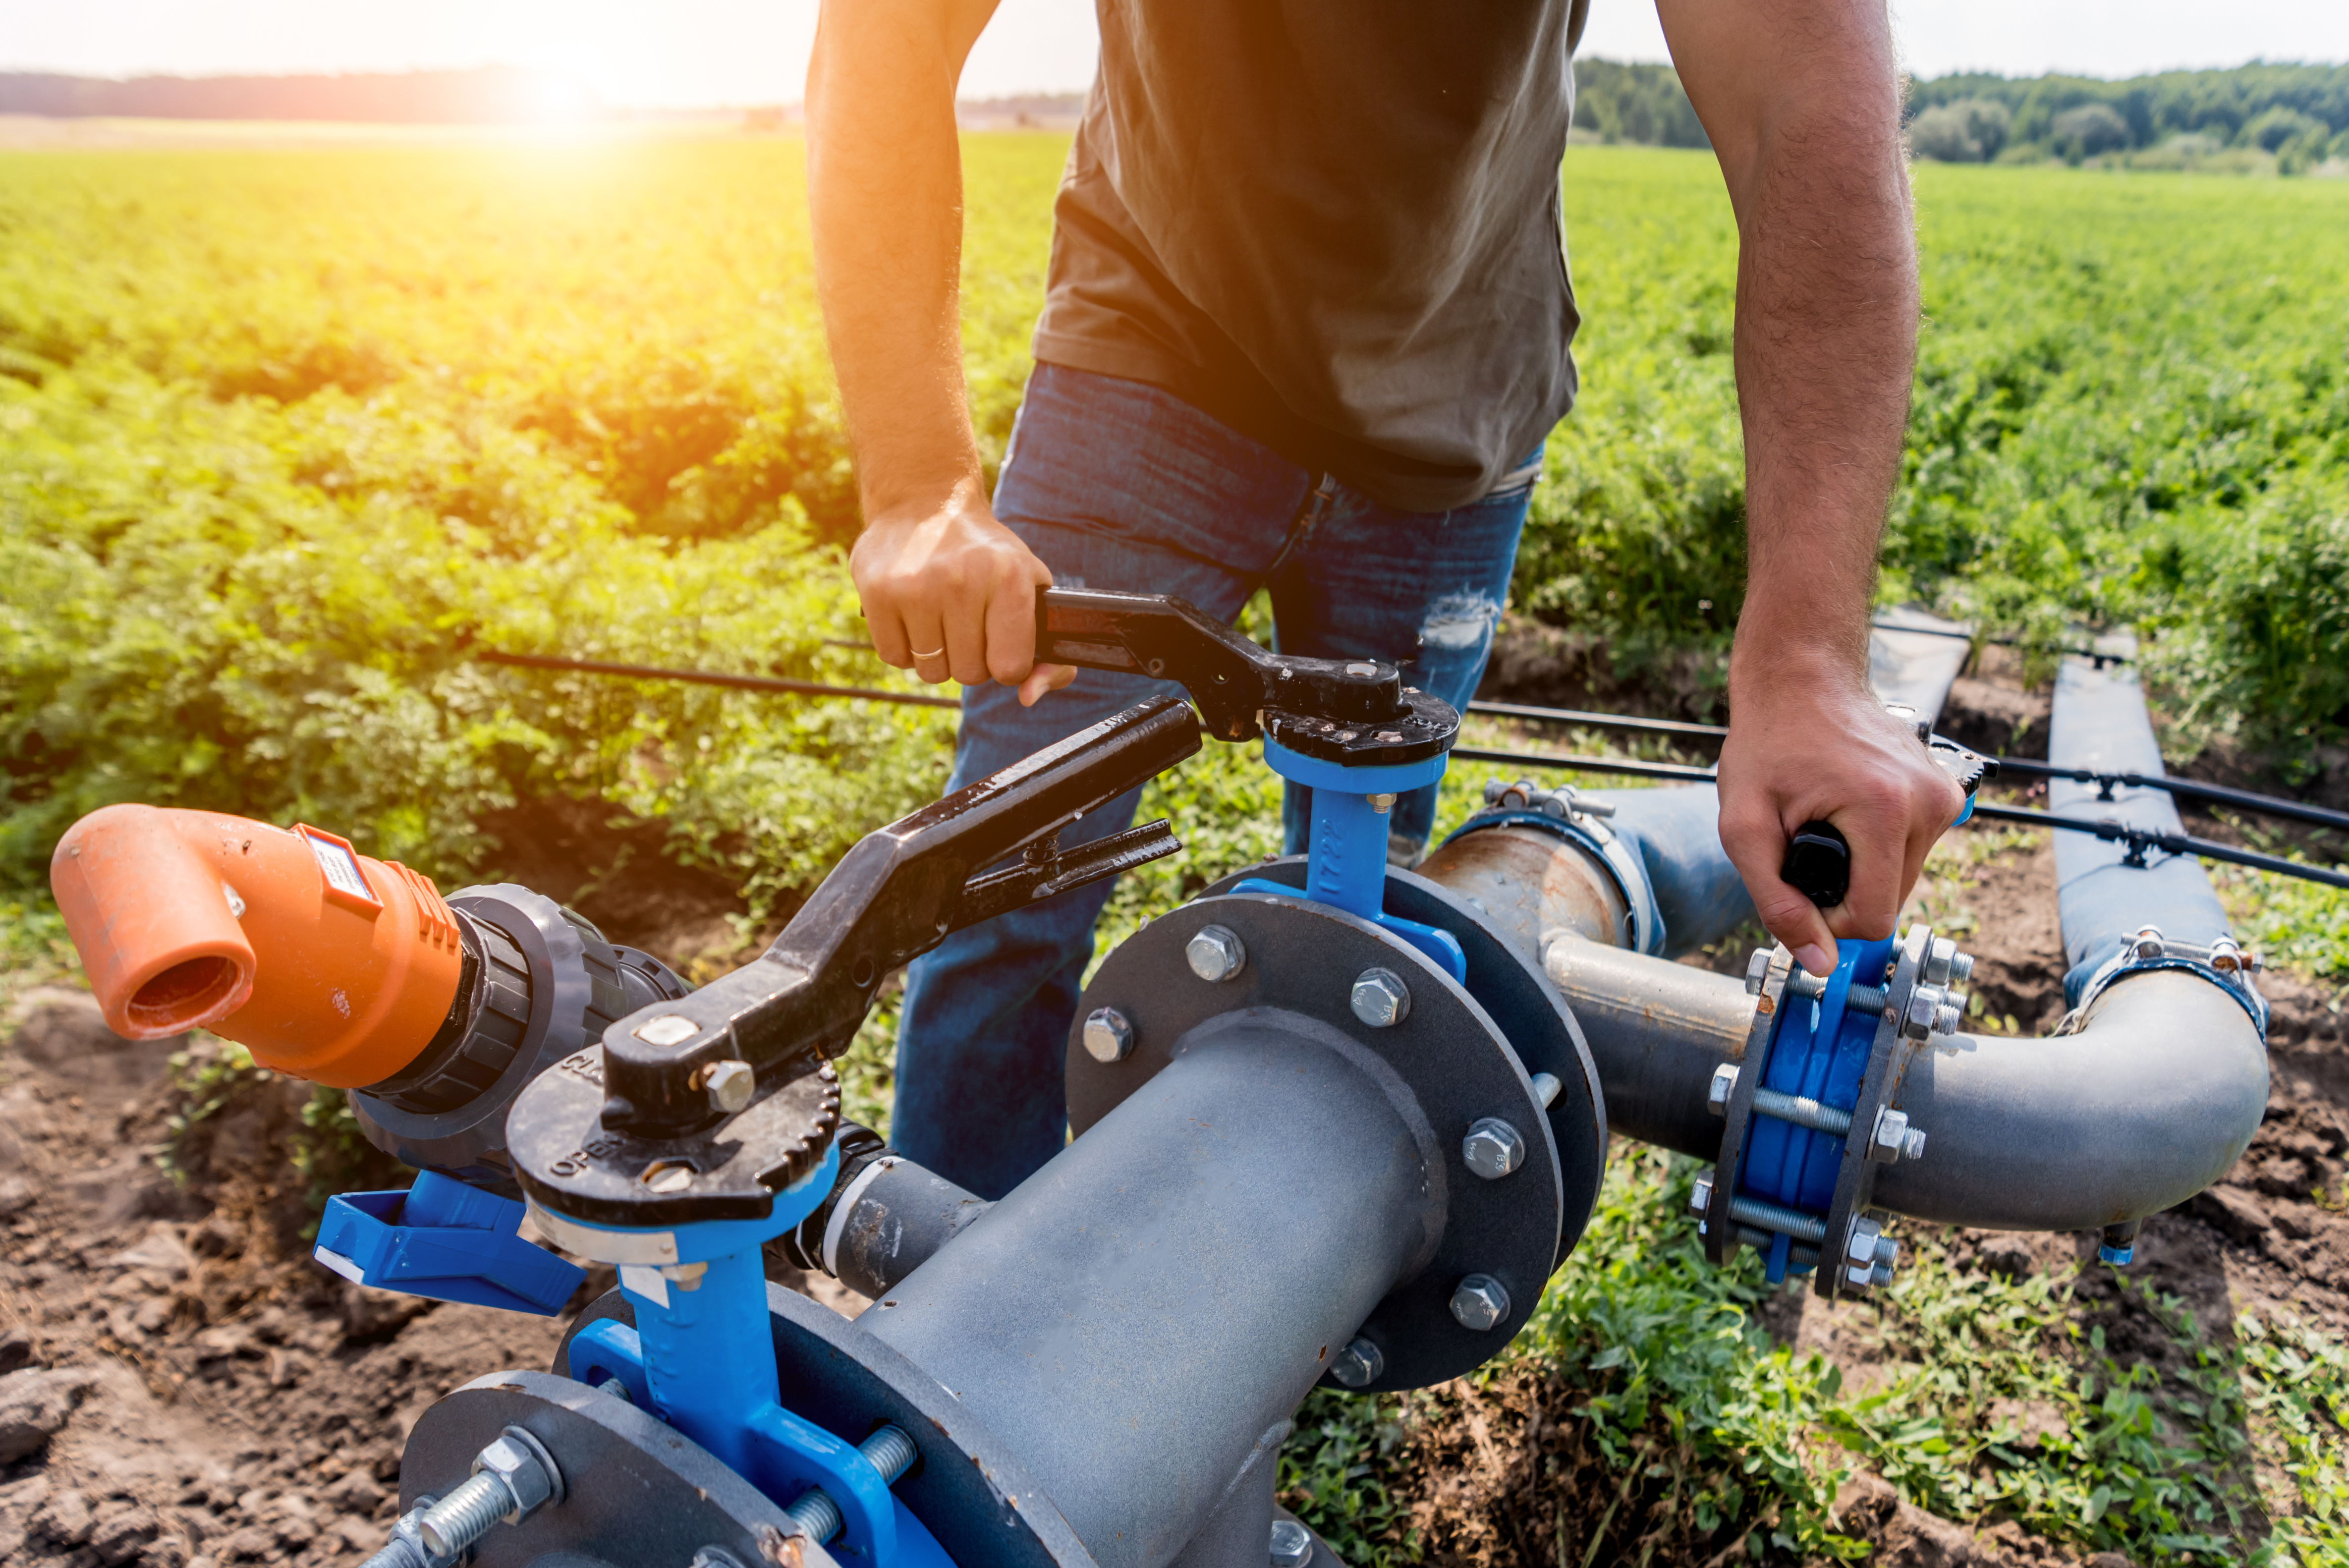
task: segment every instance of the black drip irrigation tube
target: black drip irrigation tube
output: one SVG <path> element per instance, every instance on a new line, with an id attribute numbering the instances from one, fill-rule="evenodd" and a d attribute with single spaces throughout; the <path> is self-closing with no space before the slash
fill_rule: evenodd
<path id="1" fill-rule="evenodd" d="M 482 649 L 471 655 L 478 661 L 511 666 L 701 685 L 778 694 L 857 699 L 931 707 L 960 707 L 957 698 L 785 678 L 679 669 Z M 2349 888 L 2349 874 L 2189 836 L 2162 833 L 2100 820 L 1979 802 L 1972 820 L 2008 821 L 2089 833 L 2129 847 L 2126 863 L 2143 866 L 2148 850 L 2219 861 L 2333 886 Z M 2133 774 L 2103 775 L 2028 760 L 1999 758 L 2000 766 L 2021 773 L 2097 783 L 2108 799 L 2113 787 L 2146 788 L 2323 826 L 2349 829 L 2349 814 L 2215 786 Z M 1604 757 L 1524 753 L 1457 746 L 1451 754 L 1457 760 L 1566 769 L 1694 783 L 1715 782 L 1716 770 L 1691 765 L 1631 761 Z M 1728 735 L 1725 727 L 1502 703 L 1471 702 L 1469 713 L 1718 739 Z"/>

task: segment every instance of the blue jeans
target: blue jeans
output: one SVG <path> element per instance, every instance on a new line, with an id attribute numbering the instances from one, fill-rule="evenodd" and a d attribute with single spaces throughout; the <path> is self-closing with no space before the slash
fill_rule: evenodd
<path id="1" fill-rule="evenodd" d="M 1260 585 L 1268 589 L 1281 652 L 1411 662 L 1411 682 L 1464 707 L 1480 678 L 1506 594 L 1531 480 L 1444 514 L 1394 511 L 1296 464 L 1154 387 L 1040 363 L 1034 367 L 994 498 L 994 512 L 1050 568 L 1059 585 L 1176 594 L 1229 622 Z M 1098 914 L 1111 892 L 1106 880 L 957 933 L 909 967 L 901 1018 L 892 1144 L 904 1154 L 983 1197 L 999 1199 L 1057 1153 L 1065 1142 L 1064 1057 Z M 1133 675 L 1083 671 L 1071 686 L 1022 709 L 1011 686 L 967 687 L 951 788 L 960 788 L 1153 694 L 1182 695 L 1177 685 Z M 1399 799 L 1392 813 L 1398 859 L 1414 861 L 1433 826 L 1436 790 L 1432 786 Z M 1130 826 L 1139 789 L 1065 831 L 1071 847 Z M 1290 852 L 1300 851 L 1310 802 L 1289 785 L 1283 810 Z"/>

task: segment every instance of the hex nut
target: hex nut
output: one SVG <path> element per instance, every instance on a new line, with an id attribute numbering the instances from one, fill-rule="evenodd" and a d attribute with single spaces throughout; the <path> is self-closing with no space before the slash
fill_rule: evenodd
<path id="1" fill-rule="evenodd" d="M 1853 1222 L 1847 1234 L 1845 1251 L 1847 1260 L 1855 1264 L 1867 1264 L 1872 1266 L 1877 1260 L 1878 1241 L 1881 1237 L 1881 1226 L 1874 1220 L 1864 1217 Z"/>
<path id="2" fill-rule="evenodd" d="M 505 1486 L 516 1507 L 503 1516 L 507 1523 L 516 1523 L 557 1494 L 557 1473 L 552 1473 L 538 1444 L 525 1434 L 518 1437 L 515 1429 L 511 1428 L 478 1453 L 472 1466 L 474 1472 L 493 1475 Z"/>
<path id="3" fill-rule="evenodd" d="M 1497 1180 L 1512 1174 L 1523 1164 L 1526 1154 L 1526 1140 L 1511 1123 L 1500 1119 L 1488 1117 L 1473 1123 L 1463 1142 L 1463 1159 L 1472 1173 L 1485 1180 Z"/>
<path id="4" fill-rule="evenodd" d="M 1237 934 L 1221 924 L 1210 924 L 1200 929 L 1185 944 L 1185 956 L 1191 969 L 1199 978 L 1213 983 L 1222 983 L 1239 974 L 1246 965 L 1246 950 Z"/>
<path id="5" fill-rule="evenodd" d="M 1713 1194 L 1713 1180 L 1710 1175 L 1698 1177 L 1692 1188 L 1690 1202 L 1691 1212 L 1703 1216 L 1709 1210 Z"/>
<path id="6" fill-rule="evenodd" d="M 1744 975 L 1744 986 L 1747 995 L 1760 996 L 1766 984 L 1767 972 L 1773 956 L 1772 949 L 1756 948 L 1751 955 Z"/>
<path id="7" fill-rule="evenodd" d="M 1507 1316 L 1511 1304 L 1506 1288 L 1494 1277 L 1482 1274 L 1471 1274 L 1462 1279 L 1452 1296 L 1450 1305 L 1453 1315 L 1465 1327 L 1480 1332 L 1491 1330 Z"/>
<path id="8" fill-rule="evenodd" d="M 704 1088 L 713 1109 L 730 1115 L 742 1110 L 750 1104 L 756 1084 L 756 1071 L 749 1062 L 738 1059 L 727 1059 L 710 1065 L 704 1073 Z"/>
<path id="9" fill-rule="evenodd" d="M 1378 1346 L 1364 1336 L 1358 1336 L 1339 1350 L 1332 1362 L 1331 1374 L 1342 1387 L 1356 1389 L 1366 1387 L 1382 1375 L 1384 1369 L 1383 1354 Z"/>
<path id="10" fill-rule="evenodd" d="M 1927 944 L 1922 968 L 1925 982 L 1938 986 L 1946 985 L 1951 980 L 1957 950 L 1953 940 L 1944 936 L 1934 936 Z"/>
<path id="11" fill-rule="evenodd" d="M 1943 1000 L 1943 994 L 1940 989 L 1920 982 L 1912 987 L 1908 1002 L 1904 1021 L 1904 1032 L 1913 1038 L 1922 1039 L 1931 1033 Z"/>
<path id="12" fill-rule="evenodd" d="M 1116 1008 L 1102 1007 L 1092 1012 L 1085 1020 L 1081 1037 L 1086 1052 L 1095 1060 L 1104 1065 L 1111 1065 L 1124 1059 L 1133 1048 L 1133 1032 L 1129 1021 Z"/>
<path id="13" fill-rule="evenodd" d="M 1739 1076 L 1739 1068 L 1733 1064 L 1724 1062 L 1716 1067 L 1709 1084 L 1708 1103 L 1710 1109 L 1714 1116 L 1724 1116 L 1727 1105 L 1734 1090 Z"/>
<path id="14" fill-rule="evenodd" d="M 2166 950 L 2166 944 L 2163 933 L 2157 927 L 2149 925 L 2139 930 L 2133 942 L 2134 954 L 2137 958 L 2148 960 L 2162 957 Z"/>
<path id="15" fill-rule="evenodd" d="M 1546 1109 L 1555 1105 L 1563 1088 L 1562 1081 L 1554 1075 L 1545 1072 L 1537 1072 L 1532 1075 L 1530 1082 L 1538 1099 Z"/>
<path id="16" fill-rule="evenodd" d="M 1373 967 L 1363 972 L 1352 984 L 1350 999 L 1351 1009 L 1359 1020 L 1371 1027 L 1384 1028 L 1400 1023 L 1409 1015 L 1411 1000 L 1409 990 L 1400 975 L 1382 967 Z"/>
<path id="17" fill-rule="evenodd" d="M 1270 1528 L 1268 1542 L 1268 1568 L 1304 1568 L 1315 1553 L 1314 1539 L 1309 1529 L 1296 1520 L 1275 1520 Z"/>
<path id="18" fill-rule="evenodd" d="M 1888 1107 L 1876 1113 L 1876 1128 L 1868 1139 L 1868 1157 L 1880 1165 L 1891 1165 L 1909 1150 L 1909 1114 Z"/>

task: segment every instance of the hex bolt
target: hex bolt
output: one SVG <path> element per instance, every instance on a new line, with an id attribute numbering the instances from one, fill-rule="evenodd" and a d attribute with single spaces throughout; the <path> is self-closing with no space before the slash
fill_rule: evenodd
<path id="1" fill-rule="evenodd" d="M 755 1069 L 747 1061 L 729 1059 L 708 1065 L 700 1074 L 711 1108 L 722 1114 L 733 1114 L 745 1109 L 750 1102 L 756 1081 Z"/>
<path id="2" fill-rule="evenodd" d="M 1976 959 L 1972 954 L 1961 952 L 1953 957 L 1951 975 L 1951 983 L 1961 985 L 1970 982 L 1975 968 Z"/>
<path id="3" fill-rule="evenodd" d="M 1185 956 L 1191 969 L 1200 979 L 1219 984 L 1239 974 L 1246 963 L 1246 950 L 1237 934 L 1221 924 L 1210 924 L 1201 928 L 1186 944 Z"/>
<path id="4" fill-rule="evenodd" d="M 1872 1130 L 1868 1151 L 1869 1160 L 1881 1163 L 1895 1163 L 1906 1153 L 1910 1130 L 1907 1116 L 1901 1110 L 1887 1108 L 1880 1111 Z"/>
<path id="5" fill-rule="evenodd" d="M 1350 999 L 1353 1015 L 1365 1025 L 1376 1028 L 1390 1027 L 1402 1021 L 1410 1013 L 1411 996 L 1402 977 L 1385 967 L 1373 967 L 1361 973 L 1352 984 Z"/>
<path id="6" fill-rule="evenodd" d="M 1717 1066 L 1711 1078 L 1708 1092 L 1708 1106 L 1713 1115 L 1723 1116 L 1739 1078 L 1739 1068 L 1734 1064 L 1725 1062 Z"/>
<path id="7" fill-rule="evenodd" d="M 1487 1181 L 1497 1180 L 1514 1173 L 1524 1162 L 1526 1152 L 1526 1140 L 1511 1123 L 1498 1118 L 1485 1117 L 1473 1123 L 1463 1142 L 1463 1158 L 1471 1172 Z"/>
<path id="8" fill-rule="evenodd" d="M 911 1465 L 919 1453 L 909 1436 L 895 1425 L 884 1425 L 859 1445 L 859 1450 L 881 1475 L 885 1482 L 893 1485 Z M 820 1545 L 828 1542 L 843 1529 L 843 1517 L 836 1501 L 820 1488 L 808 1488 L 783 1510 L 809 1538 Z"/>
<path id="9" fill-rule="evenodd" d="M 1342 1347 L 1333 1360 L 1330 1373 L 1342 1387 L 1357 1389 L 1364 1388 L 1382 1375 L 1384 1368 L 1383 1354 L 1378 1346 L 1364 1336 L 1358 1336 Z"/>
<path id="10" fill-rule="evenodd" d="M 1759 996 L 1764 989 L 1768 970 L 1773 955 L 1773 949 L 1756 948 L 1751 955 L 1744 973 L 1744 989 L 1749 995 Z"/>
<path id="11" fill-rule="evenodd" d="M 1561 1080 L 1554 1075 L 1545 1072 L 1537 1072 L 1531 1076 L 1531 1085 L 1541 1105 L 1547 1109 L 1556 1103 L 1563 1088 Z"/>
<path id="12" fill-rule="evenodd" d="M 1311 1532 L 1297 1520 L 1275 1520 L 1270 1528 L 1268 1545 L 1268 1568 L 1303 1568 L 1314 1554 L 1315 1546 Z"/>
<path id="13" fill-rule="evenodd" d="M 1902 1032 L 1913 1038 L 1923 1039 L 1932 1032 L 1943 1002 L 1943 994 L 1939 988 L 1920 983 L 1913 986 L 1909 998 Z"/>
<path id="14" fill-rule="evenodd" d="M 1127 1018 L 1118 1009 L 1104 1006 L 1092 1011 L 1086 1018 L 1082 1031 L 1082 1041 L 1087 1053 L 1099 1063 L 1109 1065 L 1123 1060 L 1131 1052 L 1133 1043 L 1133 1031 Z"/>
<path id="15" fill-rule="evenodd" d="M 1481 1332 L 1492 1329 L 1507 1316 L 1510 1305 L 1508 1294 L 1500 1282 L 1485 1274 L 1471 1274 L 1462 1279 L 1452 1296 L 1449 1305 L 1453 1315 L 1465 1327 Z"/>
<path id="16" fill-rule="evenodd" d="M 1390 813 L 1398 796 L 1392 791 L 1368 794 L 1365 798 L 1375 814 L 1384 815 Z"/>
<path id="17" fill-rule="evenodd" d="M 418 1539 L 432 1554 L 453 1559 L 464 1553 L 498 1522 L 518 1523 L 544 1503 L 562 1501 L 562 1475 L 538 1439 L 518 1426 L 509 1426 L 474 1458 L 472 1476 L 421 1515 L 418 1522 Z"/>
<path id="18" fill-rule="evenodd" d="M 429 1552 L 418 1538 L 419 1521 L 438 1501 L 431 1493 L 420 1494 L 415 1505 L 394 1522 L 392 1540 L 365 1561 L 359 1568 L 450 1568 L 450 1559 Z"/>
<path id="19" fill-rule="evenodd" d="M 1698 1177 L 1692 1188 L 1689 1208 L 1693 1214 L 1703 1215 L 1709 1211 L 1713 1194 L 1713 1181 L 1711 1174 Z"/>
<path id="20" fill-rule="evenodd" d="M 1959 1006 L 1944 1003 L 1936 1011 L 1932 1033 L 1946 1037 L 1958 1034 L 1963 1026 L 1962 1013 Z"/>
<path id="21" fill-rule="evenodd" d="M 1862 1217 L 1853 1222 L 1847 1233 L 1844 1248 L 1847 1283 L 1855 1286 L 1866 1287 L 1874 1284 L 1874 1275 L 1878 1265 L 1878 1253 L 1881 1231 L 1878 1222 Z"/>

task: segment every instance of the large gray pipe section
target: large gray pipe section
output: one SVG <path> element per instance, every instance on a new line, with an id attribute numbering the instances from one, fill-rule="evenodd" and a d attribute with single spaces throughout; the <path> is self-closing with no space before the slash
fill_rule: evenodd
<path id="1" fill-rule="evenodd" d="M 1392 1285 L 1430 1254 L 1445 1215 L 1444 1161 L 1414 1098 L 1384 1062 L 1330 1027 L 1288 1013 L 1252 1009 L 1215 1021 L 1178 1046 L 1174 1061 L 861 1315 L 859 1325 L 908 1356 L 1010 1442 L 1102 1568 L 1161 1568 L 1216 1517 L 1241 1510 L 1261 1553 L 1269 1487 L 1251 1482 L 1238 1501 L 1234 1491 L 1286 1434 L 1290 1413 Z"/>
<path id="2" fill-rule="evenodd" d="M 1880 1206 L 1921 1219 L 2000 1230 L 2087 1230 L 2142 1216 L 2183 1202 L 2220 1178 L 2245 1149 L 2264 1114 L 2268 1074 L 2263 1039 L 2241 1003 L 2210 978 L 2180 968 L 2127 974 L 2112 982 L 2064 1034 L 2038 1040 L 1963 1035 L 1939 1038 L 1909 1069 L 1902 1104 L 1929 1139 L 1925 1157 L 1885 1168 L 1875 1190 Z M 1590 1044 L 1613 1130 L 1702 1159 L 1717 1155 L 1723 1124 L 1707 1109 L 1707 1087 L 1717 1065 L 1742 1057 L 1755 1005 L 1737 979 L 1620 948 L 1622 924 L 1606 915 L 1640 899 L 1642 889 L 1623 889 L 1621 862 L 1542 828 L 1512 823 L 1462 834 L 1429 858 L 1420 873 L 1478 901 L 1542 965 L 1568 999 Z M 2224 918 L 2199 862 L 2180 857 L 2147 870 L 2119 865 L 2122 851 L 2084 834 L 2056 835 L 2062 922 L 2075 984 L 2144 925 L 2199 944 L 2227 933 Z M 2058 682 L 2052 741 L 2055 761 L 2108 771 L 2160 772 L 2160 759 L 2134 677 L 2073 660 Z M 1640 859 L 1669 873 L 1652 893 L 1660 907 L 1684 910 L 1711 887 L 1738 920 L 1749 913 L 1710 819 L 1696 831 L 1690 819 L 1714 807 L 1709 788 L 1605 794 L 1619 810 L 1607 826 L 1630 829 L 1644 844 L 1683 830 L 1669 855 Z M 2177 830 L 2170 798 L 2155 791 L 2125 791 L 2119 804 L 2093 802 L 2094 786 L 2065 786 L 2055 805 Z M 1698 909 L 1696 931 L 1725 930 L 1722 909 Z M 1669 954 L 1701 944 L 1669 929 L 1661 945 Z"/>

